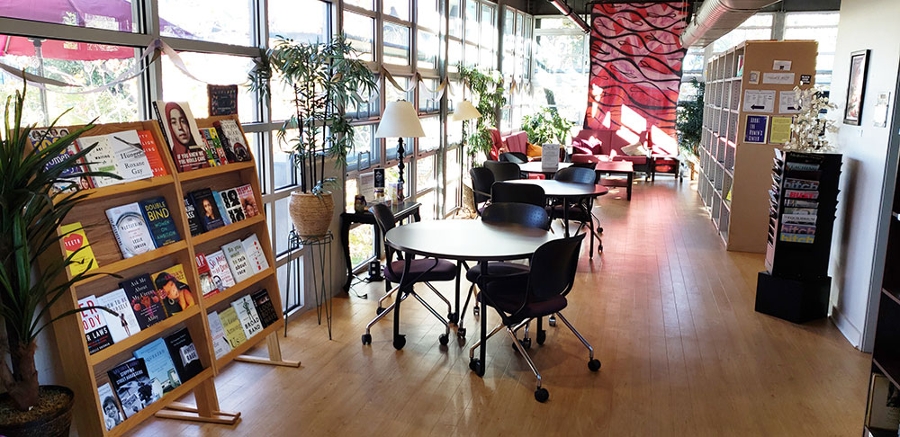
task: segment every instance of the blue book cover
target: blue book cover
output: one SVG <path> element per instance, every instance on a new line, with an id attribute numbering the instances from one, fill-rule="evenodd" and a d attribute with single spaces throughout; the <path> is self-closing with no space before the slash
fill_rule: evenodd
<path id="1" fill-rule="evenodd" d="M 206 232 L 224 226 L 225 224 L 215 200 L 212 191 L 208 188 L 198 190 L 194 191 L 189 194 L 202 229 Z"/>
<path id="2" fill-rule="evenodd" d="M 211 191 L 220 215 L 225 225 L 231 224 L 232 221 L 227 212 L 221 193 L 218 191 Z"/>
<path id="3" fill-rule="evenodd" d="M 149 378 L 159 383 L 163 393 L 166 393 L 181 385 L 181 380 L 175 366 L 165 342 L 161 337 L 135 350 L 133 354 L 135 358 L 143 359 L 145 363 Z"/>
<path id="4" fill-rule="evenodd" d="M 138 202 L 142 213 L 147 222 L 152 237 L 157 248 L 180 241 L 180 236 L 177 229 L 170 210 L 164 197 L 160 196 Z"/>

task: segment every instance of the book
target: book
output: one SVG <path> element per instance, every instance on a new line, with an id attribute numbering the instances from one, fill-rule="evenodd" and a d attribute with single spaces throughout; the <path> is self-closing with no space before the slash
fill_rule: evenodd
<path id="1" fill-rule="evenodd" d="M 196 211 L 192 202 L 189 197 L 184 197 L 184 203 L 186 211 L 186 216 L 188 220 L 189 227 L 189 231 L 192 237 L 201 234 L 203 231 L 200 224 L 198 217 L 196 215 Z"/>
<path id="2" fill-rule="evenodd" d="M 815 180 L 808 180 L 802 179 L 786 178 L 783 185 L 785 189 L 798 190 L 818 190 L 819 182 Z"/>
<path id="3" fill-rule="evenodd" d="M 131 306 L 140 329 L 145 329 L 160 321 L 165 319 L 166 315 L 163 309 L 158 295 L 154 287 L 150 274 L 144 274 L 119 283 L 119 287 L 123 288 Z"/>
<path id="4" fill-rule="evenodd" d="M 817 208 L 806 208 L 788 207 L 784 207 L 784 213 L 786 214 L 817 215 Z"/>
<path id="5" fill-rule="evenodd" d="M 193 294 L 187 282 L 187 276 L 181 263 L 155 273 L 151 275 L 156 290 L 160 300 L 161 305 L 167 317 L 177 314 L 195 304 Z"/>
<path id="6" fill-rule="evenodd" d="M 791 234 L 804 234 L 813 235 L 815 234 L 816 226 L 812 225 L 808 225 L 794 224 L 784 223 L 781 227 L 781 232 Z"/>
<path id="7" fill-rule="evenodd" d="M 235 349 L 247 340 L 245 333 L 234 307 L 229 307 L 219 313 L 219 317 L 225 331 L 225 337 L 229 344 L 231 349 Z"/>
<path id="8" fill-rule="evenodd" d="M 107 308 L 116 313 L 116 315 L 107 313 L 103 316 L 107 319 L 107 325 L 112 336 L 113 341 L 117 343 L 134 334 L 141 331 L 141 329 L 129 300 L 123 288 L 120 288 L 96 297 L 99 305 Z"/>
<path id="9" fill-rule="evenodd" d="M 779 239 L 780 241 L 810 244 L 814 243 L 815 235 L 805 234 L 799 234 L 781 233 Z"/>
<path id="10" fill-rule="evenodd" d="M 143 149 L 137 130 L 129 130 L 110 134 L 107 136 L 116 160 L 117 174 L 121 176 L 123 182 L 152 178 L 153 176 L 153 171 Z"/>
<path id="11" fill-rule="evenodd" d="M 109 382 L 106 382 L 98 386 L 98 398 L 99 398 L 106 430 L 111 430 L 116 426 L 124 421 L 125 417 L 120 405 L 117 402 L 115 395 Z"/>
<path id="12" fill-rule="evenodd" d="M 237 283 L 249 278 L 254 274 L 249 264 L 249 261 L 243 247 L 241 240 L 236 240 L 222 246 L 230 270 L 235 282 Z"/>
<path id="13" fill-rule="evenodd" d="M 246 219 L 237 187 L 229 189 L 220 191 L 219 194 L 221 198 L 222 205 L 225 211 L 223 214 L 232 224 Z"/>
<path id="14" fill-rule="evenodd" d="M 217 294 L 220 290 L 218 289 L 213 281 L 208 263 L 204 254 L 200 253 L 196 253 L 195 258 L 195 262 L 198 272 L 200 283 L 201 292 L 203 297 L 211 296 Z"/>
<path id="15" fill-rule="evenodd" d="M 227 157 L 218 134 L 218 131 L 214 128 L 201 128 L 200 132 L 206 144 L 207 149 L 213 151 L 213 154 L 216 165 L 220 166 L 228 163 Z"/>
<path id="16" fill-rule="evenodd" d="M 207 162 L 210 167 L 213 167 L 221 165 L 218 161 L 217 153 L 215 149 L 215 145 L 211 143 L 207 135 L 208 129 L 197 129 L 200 134 L 199 138 L 199 142 L 203 149 Z"/>
<path id="17" fill-rule="evenodd" d="M 785 189 L 785 198 L 792 199 L 808 199 L 813 200 L 818 198 L 818 191 L 811 191 L 795 190 Z"/>
<path id="18" fill-rule="evenodd" d="M 139 254 L 148 252 L 156 248 L 146 220 L 138 203 L 132 203 L 112 208 L 106 210 L 106 214 L 112 227 L 113 232 L 121 251 L 123 258 L 129 258 Z"/>
<path id="19" fill-rule="evenodd" d="M 138 135 L 140 142 L 154 177 L 166 176 L 168 173 L 156 142 L 151 130 L 139 130 Z"/>
<path id="20" fill-rule="evenodd" d="M 255 305 L 252 299 L 249 295 L 244 295 L 244 296 L 232 302 L 231 305 L 235 310 L 245 334 L 248 339 L 263 330 L 263 326 L 255 307 Z"/>
<path id="21" fill-rule="evenodd" d="M 144 217 L 148 225 L 156 248 L 171 244 L 181 240 L 170 210 L 164 197 L 160 196 L 144 200 L 138 202 Z"/>
<path id="22" fill-rule="evenodd" d="M 106 135 L 100 135 L 96 136 L 82 136 L 77 141 L 78 146 L 83 150 L 95 144 L 97 144 L 85 154 L 85 159 L 89 168 L 95 172 L 106 172 L 114 174 L 118 174 L 117 166 L 114 152 L 110 144 Z M 118 184 L 121 180 L 105 176 L 94 176 L 90 177 L 92 185 L 96 188 Z"/>
<path id="23" fill-rule="evenodd" d="M 256 309 L 257 313 L 264 328 L 269 326 L 278 320 L 278 315 L 266 289 L 262 289 L 251 294 L 251 297 Z"/>
<path id="24" fill-rule="evenodd" d="M 219 191 L 212 190 L 211 192 L 220 216 L 226 226 L 232 223 L 232 222 L 225 208 L 221 195 Z"/>
<path id="25" fill-rule="evenodd" d="M 241 241 L 242 246 L 247 257 L 249 265 L 253 274 L 259 273 L 269 268 L 266 256 L 256 234 L 254 233 L 249 237 Z"/>
<path id="26" fill-rule="evenodd" d="M 259 211 L 254 193 L 250 184 L 245 184 L 235 188 L 236 191 L 240 200 L 244 215 L 247 219 L 258 215 Z"/>
<path id="27" fill-rule="evenodd" d="M 217 85 L 207 84 L 208 100 L 208 110 L 210 116 L 217 116 L 237 114 L 238 90 L 238 85 Z"/>
<path id="28" fill-rule="evenodd" d="M 219 211 L 211 190 L 209 188 L 205 188 L 188 193 L 198 217 L 201 228 L 205 232 L 224 226 L 224 221 Z"/>
<path id="29" fill-rule="evenodd" d="M 208 167 L 208 161 L 202 144 L 202 140 L 193 115 L 187 102 L 171 102 L 153 101 L 153 107 L 178 171 L 183 172 Z"/>
<path id="30" fill-rule="evenodd" d="M 790 223 L 799 224 L 814 225 L 816 224 L 817 216 L 816 214 L 782 214 L 781 219 L 782 223 Z"/>
<path id="31" fill-rule="evenodd" d="M 187 381 L 198 374 L 203 370 L 196 347 L 191 338 L 190 333 L 187 328 L 182 328 L 174 333 L 165 337 L 165 343 L 169 353 L 175 365 L 175 368 L 182 381 Z"/>
<path id="32" fill-rule="evenodd" d="M 208 320 L 211 338 L 216 359 L 220 358 L 232 350 L 232 348 L 227 339 L 225 333 L 225 329 L 218 313 L 214 311 L 208 314 Z"/>
<path id="33" fill-rule="evenodd" d="M 784 204 L 787 207 L 817 208 L 819 203 L 815 200 L 788 199 L 785 199 Z"/>
<path id="34" fill-rule="evenodd" d="M 72 256 L 72 262 L 69 266 L 70 275 L 74 276 L 84 272 L 96 269 L 99 265 L 96 259 L 85 232 L 80 222 L 75 222 L 60 227 L 60 232 L 63 236 L 63 242 L 66 257 Z"/>
<path id="35" fill-rule="evenodd" d="M 93 354 L 110 346 L 114 343 L 102 310 L 92 308 L 81 312 L 83 328 L 87 342 L 89 353 Z M 79 308 L 95 307 L 100 306 L 95 295 L 91 295 L 78 300 L 78 304 Z"/>
<path id="36" fill-rule="evenodd" d="M 60 173 L 60 181 L 54 184 L 53 188 L 54 192 L 73 192 L 82 189 L 88 189 L 93 187 L 89 178 L 85 176 L 82 180 L 87 181 L 87 185 L 81 184 L 82 178 L 81 173 L 85 172 L 87 168 L 84 164 L 83 158 L 78 160 L 79 165 L 71 166 Z M 43 150 L 51 145 L 59 139 L 69 135 L 69 130 L 66 128 L 59 128 L 55 127 L 50 129 L 34 128 L 29 133 L 28 139 L 32 147 L 38 150 Z M 44 170 L 48 171 L 63 164 L 80 151 L 76 141 L 69 146 L 44 165 Z"/>
<path id="37" fill-rule="evenodd" d="M 786 169 L 787 170 L 810 171 L 819 171 L 819 163 L 809 163 L 789 161 L 784 164 Z"/>
<path id="38" fill-rule="evenodd" d="M 227 119 L 215 122 L 214 124 L 219 133 L 219 137 L 225 152 L 228 162 L 239 162 L 250 161 L 252 158 L 247 147 L 247 143 L 239 126 L 234 120 Z"/>
<path id="39" fill-rule="evenodd" d="M 159 384 L 163 393 L 167 393 L 180 386 L 182 382 L 176 370 L 176 366 L 170 354 L 165 341 L 161 338 L 157 338 L 133 351 L 133 357 L 143 359 L 148 373 L 149 378 Z"/>
<path id="40" fill-rule="evenodd" d="M 900 391 L 890 381 L 886 376 L 877 373 L 873 373 L 872 378 L 868 401 L 869 409 L 866 419 L 866 425 L 870 428 L 874 428 L 888 430 L 897 430 L 900 426 Z"/>
<path id="41" fill-rule="evenodd" d="M 209 266 L 210 272 L 214 285 L 219 291 L 223 291 L 228 288 L 235 285 L 235 281 L 231 273 L 231 271 L 227 261 L 227 258 L 223 250 L 220 250 L 215 252 L 211 253 L 206 256 L 206 260 Z"/>
<path id="42" fill-rule="evenodd" d="M 118 398 L 126 418 L 130 417 L 157 400 L 162 396 L 162 388 L 154 385 L 149 376 L 144 361 L 139 358 L 133 358 L 114 367 L 107 372 L 114 391 Z"/>

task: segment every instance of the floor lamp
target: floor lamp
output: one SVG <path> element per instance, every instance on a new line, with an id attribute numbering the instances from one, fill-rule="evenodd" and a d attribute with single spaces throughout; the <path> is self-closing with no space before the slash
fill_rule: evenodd
<path id="1" fill-rule="evenodd" d="M 383 113 L 375 133 L 375 138 L 387 138 L 398 137 L 398 147 L 397 151 L 399 163 L 398 165 L 399 171 L 397 200 L 402 202 L 404 198 L 404 153 L 405 153 L 403 137 L 424 137 L 426 136 L 419 120 L 416 110 L 410 102 L 402 100 L 398 101 L 388 102 Z"/>
<path id="2" fill-rule="evenodd" d="M 460 144 L 464 147 L 466 142 L 466 130 L 465 121 L 481 118 L 481 114 L 475 106 L 467 100 L 463 100 L 458 103 L 455 113 L 451 114 L 451 119 L 455 121 L 464 121 L 462 131 L 463 136 Z"/>

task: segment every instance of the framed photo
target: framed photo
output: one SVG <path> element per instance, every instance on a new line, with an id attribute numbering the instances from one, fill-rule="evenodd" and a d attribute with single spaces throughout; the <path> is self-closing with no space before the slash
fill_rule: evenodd
<path id="1" fill-rule="evenodd" d="M 866 78 L 869 49 L 851 52 L 849 81 L 843 123 L 851 125 L 859 126 L 861 122 L 861 116 L 863 105 L 863 101 L 865 94 Z"/>

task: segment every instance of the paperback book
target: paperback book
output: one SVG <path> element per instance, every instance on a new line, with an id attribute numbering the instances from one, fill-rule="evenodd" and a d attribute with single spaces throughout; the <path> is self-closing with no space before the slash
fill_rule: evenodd
<path id="1" fill-rule="evenodd" d="M 816 226 L 812 225 L 790 224 L 786 223 L 781 225 L 781 232 L 791 234 L 805 234 L 814 235 L 816 230 Z"/>
<path id="2" fill-rule="evenodd" d="M 816 225 L 817 215 L 813 214 L 782 214 L 781 221 L 784 223 L 802 224 L 809 225 Z"/>
<path id="3" fill-rule="evenodd" d="M 784 204 L 787 207 L 813 208 L 817 208 L 819 203 L 815 200 L 788 199 L 785 199 Z"/>
<path id="4" fill-rule="evenodd" d="M 814 243 L 815 235 L 807 234 L 797 234 L 781 233 L 779 239 L 780 241 L 789 242 L 799 243 L 810 244 Z"/>
<path id="5" fill-rule="evenodd" d="M 259 273 L 269 268 L 265 253 L 255 233 L 249 237 L 241 241 L 242 246 L 246 255 L 249 265 L 253 274 Z"/>
<path id="6" fill-rule="evenodd" d="M 208 320 L 212 342 L 216 359 L 220 358 L 232 350 L 231 346 L 227 340 L 224 327 L 218 313 L 214 311 L 208 314 Z"/>
<path id="7" fill-rule="evenodd" d="M 225 208 L 220 192 L 213 190 L 212 193 L 215 204 L 218 209 L 219 215 L 222 219 L 225 225 L 231 224 L 232 222 Z"/>
<path id="8" fill-rule="evenodd" d="M 235 223 L 244 220 L 245 216 L 237 188 L 233 188 L 225 190 L 219 192 L 225 212 L 223 215 L 228 218 L 231 223 Z"/>
<path id="9" fill-rule="evenodd" d="M 210 272 L 214 285 L 219 291 L 223 291 L 228 288 L 236 284 L 235 282 L 228 264 L 226 256 L 223 250 L 219 250 L 206 256 L 206 260 L 209 266 Z"/>
<path id="10" fill-rule="evenodd" d="M 224 226 L 225 224 L 214 198 L 212 192 L 209 188 L 204 188 L 190 193 L 191 201 L 198 216 L 201 229 L 205 232 Z"/>
<path id="11" fill-rule="evenodd" d="M 164 176 L 168 174 L 166 168 L 155 139 L 151 130 L 139 130 L 138 135 L 140 142 L 154 177 Z"/>
<path id="12" fill-rule="evenodd" d="M 819 182 L 815 180 L 806 180 L 802 179 L 786 178 L 784 182 L 784 188 L 794 190 L 818 190 Z"/>
<path id="13" fill-rule="evenodd" d="M 187 102 L 169 102 L 155 101 L 153 105 L 162 130 L 165 136 L 177 169 L 182 172 L 208 167 L 208 163 L 199 131 L 192 113 Z"/>
<path id="14" fill-rule="evenodd" d="M 254 303 L 257 312 L 264 328 L 269 326 L 278 320 L 278 316 L 273 304 L 266 289 L 263 289 L 256 292 L 252 293 L 251 297 Z"/>
<path id="15" fill-rule="evenodd" d="M 237 348 L 247 340 L 245 333 L 240 320 L 234 307 L 232 306 L 220 312 L 219 316 L 225 332 L 225 336 L 232 350 Z"/>
<path id="16" fill-rule="evenodd" d="M 108 140 L 112 148 L 115 157 L 117 169 L 117 174 L 121 176 L 123 182 L 152 178 L 153 176 L 153 171 L 145 154 L 137 130 L 129 130 L 108 135 Z"/>
<path id="17" fill-rule="evenodd" d="M 195 304 L 193 294 L 187 282 L 186 274 L 182 265 L 178 264 L 155 273 L 151 275 L 157 293 L 162 307 L 168 318 L 186 309 Z"/>
<path id="18" fill-rule="evenodd" d="M 254 274 L 251 267 L 245 251 L 244 250 L 241 240 L 236 240 L 222 246 L 222 250 L 224 251 L 230 270 L 235 282 L 238 283 L 249 278 Z"/>
<path id="19" fill-rule="evenodd" d="M 242 327 L 247 338 L 251 338 L 256 334 L 263 330 L 263 326 L 252 299 L 249 295 L 245 295 L 231 303 L 232 308 L 234 308 L 240 321 Z"/>
<path id="20" fill-rule="evenodd" d="M 139 254 L 146 253 L 156 248 L 148 225 L 145 219 L 140 206 L 137 202 L 128 204 L 106 210 L 106 214 L 112 227 L 113 232 L 122 253 L 123 258 L 129 258 Z"/>
<path id="21" fill-rule="evenodd" d="M 78 139 L 77 143 L 81 149 L 86 149 L 95 144 L 97 144 L 85 154 L 85 158 L 90 169 L 96 172 L 105 172 L 117 174 L 117 165 L 114 153 L 106 135 L 100 135 L 98 136 L 83 136 Z M 95 188 L 99 188 L 116 184 L 121 180 L 105 176 L 91 176 L 91 183 Z"/>
<path id="22" fill-rule="evenodd" d="M 205 255 L 201 253 L 197 253 L 195 256 L 195 262 L 198 272 L 202 295 L 204 297 L 215 295 L 220 291 L 216 286 L 212 278 L 209 265 Z"/>
<path id="23" fill-rule="evenodd" d="M 874 428 L 888 430 L 895 430 L 900 428 L 900 401 L 900 393 L 887 377 L 877 373 L 873 373 L 872 378 L 868 404 L 870 407 L 866 419 L 866 425 L 870 428 Z"/>
<path id="24" fill-rule="evenodd" d="M 84 230 L 80 222 L 75 222 L 60 227 L 60 231 L 63 235 L 63 243 L 65 250 L 65 254 L 67 258 L 73 255 L 72 262 L 69 266 L 70 275 L 74 276 L 83 272 L 92 270 L 97 268 L 98 264 Z"/>
<path id="25" fill-rule="evenodd" d="M 144 274 L 119 283 L 119 287 L 123 288 L 131 306 L 140 329 L 145 329 L 154 324 L 165 319 L 166 315 L 163 309 L 158 295 L 154 287 L 150 274 Z"/>
<path id="26" fill-rule="evenodd" d="M 160 248 L 166 245 L 174 243 L 181 240 L 170 210 L 164 197 L 160 196 L 138 202 L 141 208 L 143 215 L 147 222 L 156 248 Z"/>
<path id="27" fill-rule="evenodd" d="M 85 176 L 86 185 L 81 184 L 82 174 L 87 168 L 83 165 L 78 165 L 61 172 L 60 178 L 64 180 L 54 184 L 54 190 L 57 192 L 72 192 L 93 187 L 88 178 Z M 38 150 L 42 150 L 48 147 L 59 139 L 69 135 L 69 130 L 66 128 L 55 128 L 49 129 L 34 128 L 29 133 L 29 140 L 32 147 Z M 48 171 L 62 164 L 73 155 L 77 154 L 79 150 L 76 142 L 71 145 L 61 152 L 51 160 L 45 164 L 44 169 Z M 83 164 L 83 159 L 78 161 Z"/>
<path id="28" fill-rule="evenodd" d="M 785 197 L 789 199 L 809 199 L 813 200 L 818 198 L 818 191 L 813 191 L 795 190 L 785 189 Z"/>
<path id="29" fill-rule="evenodd" d="M 186 211 L 186 216 L 188 220 L 189 227 L 189 231 L 192 237 L 200 234 L 203 232 L 198 218 L 196 215 L 196 211 L 192 202 L 189 197 L 184 197 L 184 203 Z"/>
<path id="30" fill-rule="evenodd" d="M 234 188 L 237 192 L 245 218 L 250 218 L 258 215 L 258 208 L 252 188 L 250 184 L 246 184 Z"/>
<path id="31" fill-rule="evenodd" d="M 111 430 L 116 426 L 124 421 L 125 417 L 120 406 L 117 401 L 115 395 L 109 382 L 106 382 L 98 386 L 98 394 L 105 424 L 106 430 Z"/>
<path id="32" fill-rule="evenodd" d="M 216 116 L 237 114 L 238 90 L 237 85 L 217 85 L 207 84 L 209 111 L 210 116 Z"/>
<path id="33" fill-rule="evenodd" d="M 135 358 L 143 359 L 150 379 L 154 384 L 158 383 L 163 393 L 167 393 L 181 385 L 181 381 L 175 365 L 164 340 L 162 338 L 158 338 L 140 347 L 133 352 Z"/>
<path id="34" fill-rule="evenodd" d="M 97 297 L 98 304 L 107 308 L 116 313 L 116 316 L 108 313 L 103 315 L 108 321 L 107 325 L 109 328 L 113 341 L 117 343 L 134 334 L 141 331 L 141 329 L 129 300 L 123 288 L 122 287 Z"/>
<path id="35" fill-rule="evenodd" d="M 251 156 L 246 141 L 240 128 L 234 120 L 227 119 L 215 122 L 215 126 L 219 132 L 219 136 L 223 146 L 228 162 L 238 162 L 251 161 Z"/>
<path id="36" fill-rule="evenodd" d="M 213 158 L 218 166 L 224 165 L 228 163 L 226 155 L 217 131 L 215 128 L 201 128 L 200 131 L 203 138 L 207 146 L 207 150 L 211 150 L 213 153 Z"/>
<path id="37" fill-rule="evenodd" d="M 175 368 L 182 381 L 187 381 L 202 372 L 203 368 L 196 348 L 191 338 L 190 333 L 187 328 L 183 328 L 165 338 L 165 343 L 175 365 Z"/>
<path id="38" fill-rule="evenodd" d="M 114 343 L 102 310 L 96 309 L 88 309 L 81 312 L 83 328 L 87 342 L 89 353 L 93 354 L 110 346 Z M 96 296 L 92 295 L 78 300 L 78 308 L 99 307 Z"/>
<path id="39" fill-rule="evenodd" d="M 162 396 L 162 386 L 154 385 L 149 376 L 144 361 L 138 358 L 134 358 L 116 366 L 107 372 L 113 388 L 120 402 L 123 411 L 127 419 L 157 400 Z"/>

